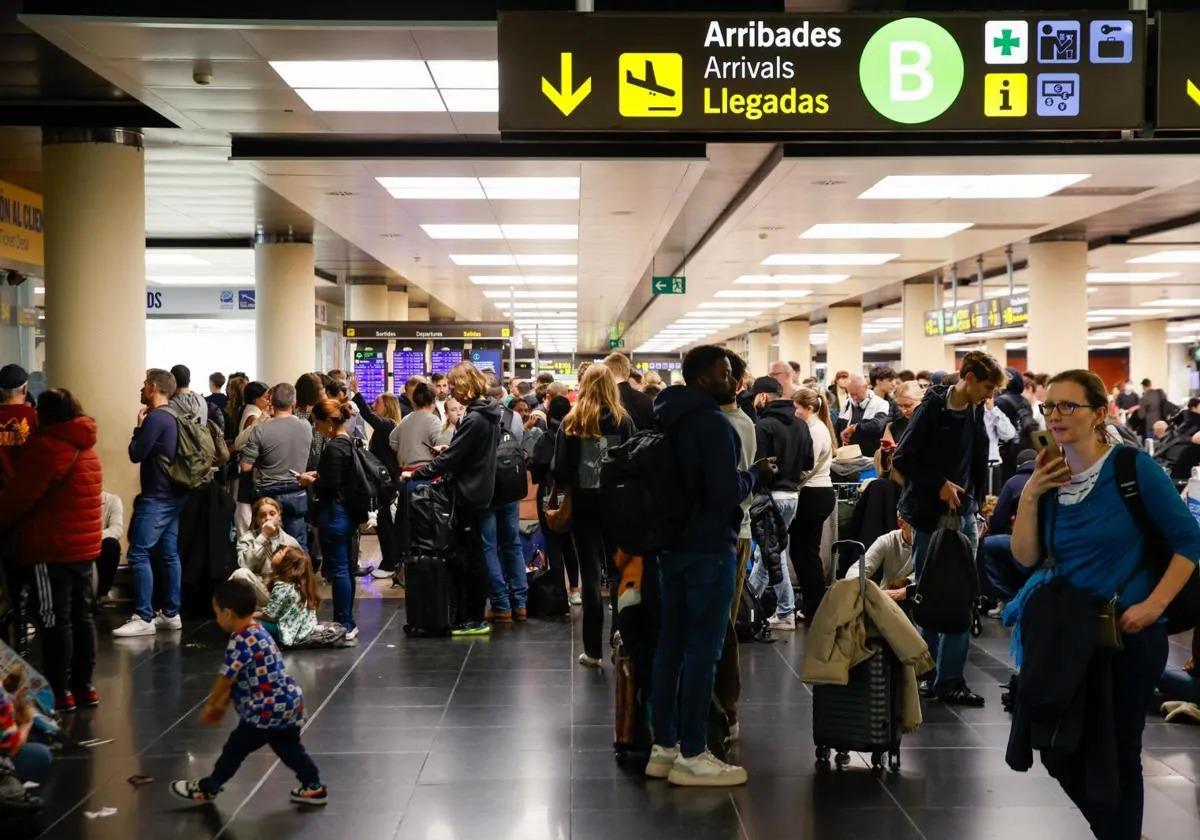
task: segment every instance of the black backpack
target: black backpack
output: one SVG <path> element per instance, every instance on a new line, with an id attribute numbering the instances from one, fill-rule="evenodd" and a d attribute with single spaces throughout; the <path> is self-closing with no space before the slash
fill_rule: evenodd
<path id="1" fill-rule="evenodd" d="M 1150 516 L 1140 495 L 1136 470 L 1137 450 L 1131 447 L 1120 446 L 1113 452 L 1116 482 L 1124 503 L 1138 531 L 1142 533 L 1144 541 L 1143 558 L 1157 579 L 1162 577 L 1170 564 L 1174 554 L 1161 530 Z M 1200 576 L 1192 574 L 1183 588 L 1173 600 L 1164 613 L 1167 623 L 1168 634 L 1175 634 L 1196 628 L 1200 616 Z"/>
<path id="2" fill-rule="evenodd" d="M 737 640 L 742 643 L 758 641 L 763 642 L 773 641 L 768 622 L 775 609 L 763 603 L 763 599 L 753 595 L 749 585 L 744 585 L 739 603 L 734 628 Z M 764 596 L 770 595 L 773 600 L 774 594 L 773 587 L 768 586 L 764 592 Z"/>
<path id="3" fill-rule="evenodd" d="M 947 634 L 966 633 L 972 629 L 975 602 L 979 594 L 974 553 L 966 536 L 958 528 L 940 527 L 932 535 L 927 551 L 923 571 L 918 582 L 912 605 L 913 621 L 926 631 Z"/>
<path id="4" fill-rule="evenodd" d="M 530 475 L 535 484 L 541 485 L 545 483 L 549 475 L 555 451 L 557 436 L 560 424 L 554 423 L 546 432 L 540 435 L 534 443 L 527 462 Z"/>
<path id="5" fill-rule="evenodd" d="M 512 503 L 524 499 L 528 493 L 528 476 L 525 455 L 520 441 L 512 429 L 514 414 L 511 410 L 505 409 L 499 424 L 496 466 L 496 479 L 492 502 L 492 506 Z"/>
<path id="6" fill-rule="evenodd" d="M 643 555 L 669 549 L 688 521 L 691 511 L 690 494 L 684 487 L 674 443 L 666 433 L 640 430 L 624 443 L 607 450 L 601 462 L 602 518 L 617 547 L 632 555 Z"/>
<path id="7" fill-rule="evenodd" d="M 395 491 L 391 476 L 386 466 L 367 449 L 361 438 L 353 443 L 353 470 L 343 499 L 351 513 L 359 523 L 366 521 L 368 512 L 390 503 Z"/>

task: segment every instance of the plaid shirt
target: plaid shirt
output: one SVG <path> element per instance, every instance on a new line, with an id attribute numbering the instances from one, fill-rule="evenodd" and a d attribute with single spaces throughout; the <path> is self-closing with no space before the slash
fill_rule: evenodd
<path id="1" fill-rule="evenodd" d="M 231 635 L 226 650 L 226 656 L 220 674 L 233 680 L 231 695 L 240 719 L 246 724 L 262 729 L 283 729 L 300 725 L 304 719 L 302 691 L 285 670 L 282 655 L 271 636 L 257 623 L 252 623 L 241 631 Z"/>

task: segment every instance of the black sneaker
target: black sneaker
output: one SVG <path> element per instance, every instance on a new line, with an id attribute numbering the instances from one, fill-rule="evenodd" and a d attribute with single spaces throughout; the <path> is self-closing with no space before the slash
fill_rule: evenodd
<path id="1" fill-rule="evenodd" d="M 985 706 L 985 699 L 971 691 L 965 684 L 950 691 L 943 693 L 938 696 L 941 701 L 949 705 L 979 708 Z"/>
<path id="2" fill-rule="evenodd" d="M 927 699 L 930 699 L 934 697 L 934 693 L 931 680 L 923 680 L 919 682 L 918 689 L 920 696 Z"/>
<path id="3" fill-rule="evenodd" d="M 175 780 L 170 785 L 170 789 L 172 793 L 178 797 L 188 800 L 198 802 L 210 802 L 216 800 L 217 794 L 210 794 L 203 790 L 198 780 Z"/>

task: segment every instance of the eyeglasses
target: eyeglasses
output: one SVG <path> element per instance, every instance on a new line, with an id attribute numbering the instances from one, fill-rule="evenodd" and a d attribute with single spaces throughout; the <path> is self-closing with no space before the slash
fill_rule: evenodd
<path id="1" fill-rule="evenodd" d="M 1044 416 L 1048 416 L 1057 409 L 1062 416 L 1068 417 L 1074 414 L 1077 409 L 1084 408 L 1094 409 L 1098 406 L 1085 405 L 1073 402 L 1065 401 L 1057 402 L 1043 402 L 1040 407 L 1041 412 Z"/>

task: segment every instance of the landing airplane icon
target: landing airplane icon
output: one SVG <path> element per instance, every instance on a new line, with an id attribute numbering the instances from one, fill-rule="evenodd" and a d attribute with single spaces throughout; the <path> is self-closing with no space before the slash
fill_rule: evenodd
<path id="1" fill-rule="evenodd" d="M 653 62 L 646 59 L 645 64 L 644 78 L 637 78 L 631 69 L 626 69 L 626 82 L 630 85 L 641 88 L 650 92 L 670 97 L 677 95 L 675 90 L 658 84 Z M 650 106 L 648 110 L 658 110 L 671 111 L 675 110 L 675 106 Z"/>

